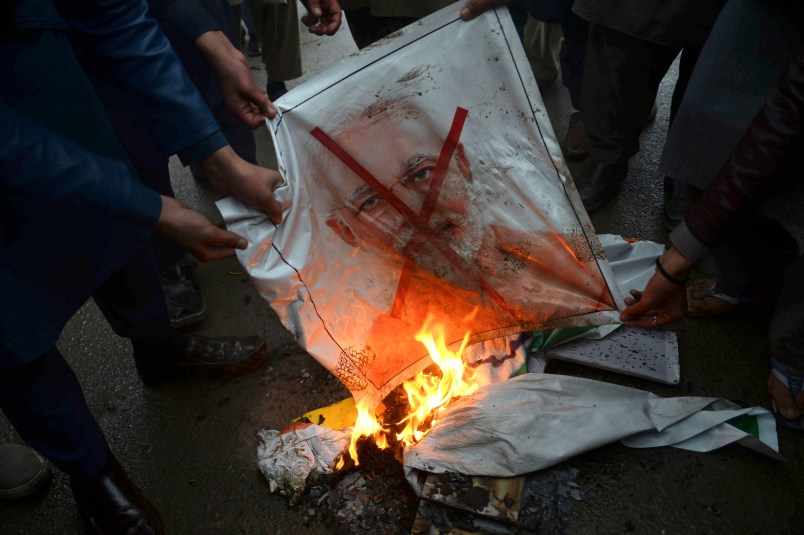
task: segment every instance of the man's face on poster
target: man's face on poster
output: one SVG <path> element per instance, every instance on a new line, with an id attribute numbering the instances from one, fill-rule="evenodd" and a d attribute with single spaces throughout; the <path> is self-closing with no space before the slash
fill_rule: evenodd
<path id="1" fill-rule="evenodd" d="M 424 200 L 433 182 L 432 178 L 444 139 L 438 135 L 427 117 L 417 117 L 390 109 L 385 113 L 361 119 L 336 139 L 337 143 L 358 161 L 400 201 L 417 214 L 421 214 Z M 461 275 L 407 217 L 394 208 L 389 200 L 367 184 L 355 172 L 338 163 L 339 175 L 331 177 L 336 196 L 343 204 L 332 211 L 328 224 L 346 243 L 384 254 L 406 255 L 421 266 L 448 280 L 459 280 Z M 472 177 L 468 160 L 463 145 L 459 144 L 446 171 L 435 205 L 427 223 L 429 236 L 452 249 L 468 260 L 472 259 L 479 246 L 481 229 L 468 187 Z"/>

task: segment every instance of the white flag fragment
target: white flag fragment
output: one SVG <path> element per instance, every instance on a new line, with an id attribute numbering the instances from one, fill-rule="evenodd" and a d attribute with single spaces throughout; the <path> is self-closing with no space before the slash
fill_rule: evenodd
<path id="1" fill-rule="evenodd" d="M 618 323 L 622 297 L 564 163 L 536 85 L 507 10 L 491 10 L 471 22 L 460 21 L 457 6 L 451 6 L 409 27 L 396 39 L 371 47 L 291 91 L 276 102 L 280 114 L 269 123 L 285 184 L 275 193 L 288 209 L 277 227 L 263 213 L 231 198 L 218 202 L 229 229 L 244 235 L 251 245 L 237 255 L 264 297 L 302 346 L 347 386 L 357 399 L 379 402 L 394 387 L 431 364 L 425 348 L 413 338 L 428 316 L 445 325 L 448 343 L 459 343 L 469 330 L 471 343 L 535 329 Z"/>

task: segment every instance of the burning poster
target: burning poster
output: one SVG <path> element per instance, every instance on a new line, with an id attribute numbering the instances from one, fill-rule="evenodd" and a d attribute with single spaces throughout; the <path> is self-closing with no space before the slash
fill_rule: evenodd
<path id="1" fill-rule="evenodd" d="M 530 69 L 506 10 L 490 11 L 469 23 L 459 20 L 457 6 L 451 6 L 406 29 L 402 34 L 354 56 L 288 93 L 276 103 L 280 113 L 269 125 L 285 184 L 276 194 L 287 207 L 282 224 L 275 226 L 265 215 L 231 198 L 218 203 L 230 229 L 245 236 L 251 245 L 238 256 L 259 289 L 300 344 L 350 389 L 356 399 L 377 403 L 397 385 L 431 364 L 426 347 L 413 338 L 425 322 L 442 325 L 447 344 L 460 344 L 468 331 L 470 343 L 534 329 L 617 323 L 622 299 L 566 168 Z"/>

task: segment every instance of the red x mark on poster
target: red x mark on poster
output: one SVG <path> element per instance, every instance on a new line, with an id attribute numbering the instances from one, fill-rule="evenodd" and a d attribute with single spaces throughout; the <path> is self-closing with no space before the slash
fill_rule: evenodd
<path id="1" fill-rule="evenodd" d="M 469 111 L 457 106 L 450 129 L 440 151 L 429 187 L 420 212 L 416 213 L 375 177 L 352 156 L 322 130 L 318 126 L 311 131 L 312 135 L 368 185 L 389 202 L 392 207 L 409 221 L 418 233 L 455 266 L 463 271 L 470 278 L 478 282 L 481 288 L 500 306 L 518 316 L 512 308 L 506 305 L 502 297 L 483 278 L 477 266 L 458 255 L 453 249 L 436 238 L 428 225 L 441 190 L 446 172 L 459 141 L 461 132 Z M 411 278 L 412 261 L 408 256 L 400 278 L 391 313 L 391 317 L 400 317 Z"/>

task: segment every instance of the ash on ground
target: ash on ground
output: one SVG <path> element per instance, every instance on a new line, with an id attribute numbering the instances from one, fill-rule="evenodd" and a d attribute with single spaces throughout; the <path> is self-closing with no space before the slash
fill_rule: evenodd
<path id="1" fill-rule="evenodd" d="M 299 502 L 299 506 L 306 509 L 305 524 L 325 523 L 332 533 L 347 534 L 386 535 L 409 534 L 419 505 L 419 500 L 405 479 L 402 467 L 392 450 L 379 450 L 370 440 L 359 444 L 360 466 L 345 469 L 333 476 L 328 480 L 309 487 L 306 493 Z"/>
<path id="2" fill-rule="evenodd" d="M 585 494 L 575 480 L 579 472 L 575 468 L 554 467 L 527 476 L 522 494 L 518 520 L 514 525 L 494 519 L 453 508 L 437 502 L 422 500 L 411 534 L 417 535 L 446 534 L 457 533 L 491 535 L 525 535 L 536 533 L 566 535 L 572 501 L 582 500 Z M 472 485 L 470 477 L 453 474 L 446 477 L 455 489 L 469 489 Z"/>

